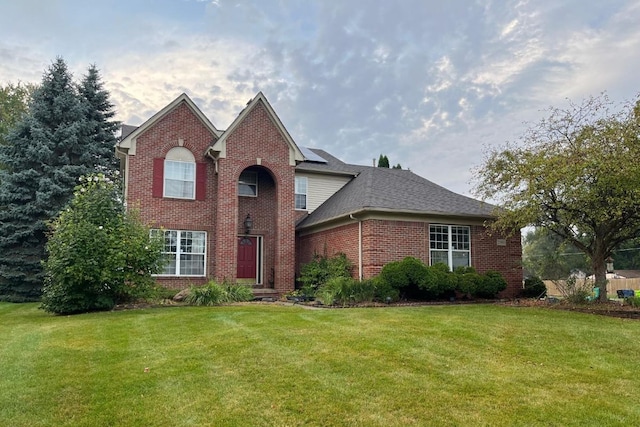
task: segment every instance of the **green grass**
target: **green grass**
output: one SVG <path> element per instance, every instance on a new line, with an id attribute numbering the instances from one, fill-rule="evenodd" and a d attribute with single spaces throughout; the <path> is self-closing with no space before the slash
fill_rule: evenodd
<path id="1" fill-rule="evenodd" d="M 202 426 L 337 426 L 472 425 L 509 426 L 518 425 L 571 426 L 640 425 L 640 322 L 556 310 L 481 305 L 319 310 L 277 305 L 254 305 L 211 307 L 179 307 L 98 313 L 66 317 L 47 315 L 34 304 L 1 304 L 0 309 L 0 424 L 14 426 Z"/>

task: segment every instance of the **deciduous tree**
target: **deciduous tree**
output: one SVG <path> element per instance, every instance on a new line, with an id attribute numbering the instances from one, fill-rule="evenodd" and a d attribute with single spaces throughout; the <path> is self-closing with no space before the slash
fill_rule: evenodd
<path id="1" fill-rule="evenodd" d="M 529 128 L 519 141 L 490 151 L 477 173 L 475 193 L 481 197 L 497 201 L 500 206 L 494 228 L 504 231 L 519 229 L 527 224 L 542 227 L 566 240 L 588 256 L 596 278 L 596 285 L 603 289 L 606 285 L 606 270 L 605 261 L 620 244 L 640 236 L 640 116 L 640 96 L 634 101 L 615 106 L 605 94 L 598 97 L 592 97 L 579 104 L 571 103 L 567 109 L 552 108 L 548 118 Z M 601 300 L 607 299 L 606 292 L 600 292 Z"/>
<path id="2" fill-rule="evenodd" d="M 28 103 L 35 86 L 27 84 L 15 84 L 9 83 L 5 86 L 0 86 L 0 144 L 4 144 L 6 136 L 11 128 L 16 124 L 28 110 Z"/>

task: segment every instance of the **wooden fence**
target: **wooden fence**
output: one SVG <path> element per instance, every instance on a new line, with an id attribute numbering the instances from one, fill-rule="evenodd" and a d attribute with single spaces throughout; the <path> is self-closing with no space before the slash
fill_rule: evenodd
<path id="1" fill-rule="evenodd" d="M 607 292 L 609 296 L 615 295 L 617 290 L 626 289 L 631 289 L 636 290 L 640 289 L 640 278 L 635 278 L 631 279 L 609 279 L 607 285 Z M 554 282 L 549 280 L 545 280 L 544 282 L 547 288 L 548 295 L 553 296 L 560 296 L 562 295 Z M 584 285 L 585 279 L 578 279 L 576 285 Z M 564 283 L 564 281 L 560 281 L 558 282 Z M 592 281 L 589 282 L 593 283 Z"/>

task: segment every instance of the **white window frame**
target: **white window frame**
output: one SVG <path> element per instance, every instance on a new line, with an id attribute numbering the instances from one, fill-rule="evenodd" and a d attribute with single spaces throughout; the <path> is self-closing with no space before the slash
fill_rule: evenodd
<path id="1" fill-rule="evenodd" d="M 195 162 L 189 162 L 169 159 L 165 159 L 164 163 L 163 190 L 163 197 L 168 198 L 173 198 L 193 200 L 195 199 L 196 185 L 196 166 Z M 187 177 L 186 179 L 178 178 L 168 178 L 168 174 L 169 166 L 173 164 L 184 167 L 191 166 L 191 178 Z M 176 194 L 168 194 L 169 185 L 167 185 L 167 180 L 182 182 L 183 189 L 184 191 L 184 185 L 191 183 L 191 188 L 192 190 L 190 195 L 184 195 L 184 193 Z"/>
<path id="2" fill-rule="evenodd" d="M 257 172 L 245 171 L 240 174 L 238 181 L 238 195 L 245 197 L 258 197 L 258 176 Z M 254 187 L 255 191 L 251 194 L 242 191 L 243 186 L 250 187 Z M 253 176 L 253 179 L 248 179 L 249 176 Z"/>
<path id="3" fill-rule="evenodd" d="M 434 265 L 434 253 L 446 253 L 447 257 L 447 264 L 450 270 L 454 270 L 454 254 L 466 254 L 468 262 L 466 266 L 471 266 L 471 227 L 462 225 L 430 224 L 429 229 L 429 255 L 430 265 Z M 446 239 L 438 240 L 431 239 L 434 234 L 444 235 L 446 230 Z M 456 239 L 459 235 L 463 239 Z M 467 233 L 458 233 L 463 230 Z M 464 236 L 467 237 L 465 242 Z M 437 262 L 441 262 L 438 258 Z"/>
<path id="4" fill-rule="evenodd" d="M 307 210 L 308 202 L 307 204 L 308 198 L 308 181 L 307 177 L 300 177 L 296 176 L 295 179 L 294 202 L 296 210 Z M 300 196 L 304 196 L 304 206 L 299 205 L 298 201 Z"/>
<path id="5" fill-rule="evenodd" d="M 155 276 L 166 277 L 202 277 L 206 276 L 207 244 L 207 232 L 203 231 L 181 230 L 165 230 L 151 229 L 152 236 L 160 233 L 163 243 L 163 256 L 173 258 L 173 264 L 175 269 L 172 271 L 165 271 Z M 182 259 L 192 255 L 197 256 L 202 256 L 202 274 L 183 274 L 182 271 L 186 266 L 187 259 Z M 202 242 L 201 251 L 194 252 L 187 249 L 189 248 L 193 249 L 194 245 L 188 246 L 183 245 L 183 239 L 189 239 L 189 233 L 196 233 L 201 237 L 197 238 Z M 171 233 L 175 233 L 175 241 L 173 245 L 170 244 L 169 249 L 175 245 L 175 251 L 167 250 L 167 238 L 171 239 Z M 195 239 L 191 235 L 191 240 Z M 167 265 L 171 265 L 170 261 Z"/>

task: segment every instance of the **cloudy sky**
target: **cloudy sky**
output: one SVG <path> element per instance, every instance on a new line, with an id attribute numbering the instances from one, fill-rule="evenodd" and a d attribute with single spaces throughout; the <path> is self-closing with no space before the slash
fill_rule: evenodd
<path id="1" fill-rule="evenodd" d="M 63 56 L 78 79 L 90 64 L 97 64 L 122 122 L 138 125 L 185 91 L 219 129 L 225 129 L 256 92 L 263 91 L 298 145 L 324 149 L 350 163 L 369 164 L 383 152 L 395 163 L 462 194 L 471 194 L 472 167 L 479 165 L 486 147 L 516 140 L 530 122 L 538 122 L 549 106 L 567 107 L 567 98 L 576 101 L 606 91 L 616 103 L 633 98 L 640 92 L 640 0 L 273 0 L 0 0 L 0 82 L 37 82 L 56 56 Z"/>

